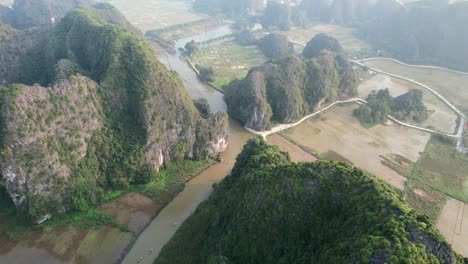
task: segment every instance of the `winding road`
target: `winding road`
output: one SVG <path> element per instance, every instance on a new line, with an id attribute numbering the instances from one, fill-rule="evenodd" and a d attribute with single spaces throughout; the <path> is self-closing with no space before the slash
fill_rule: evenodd
<path id="1" fill-rule="evenodd" d="M 349 59 L 350 62 L 374 72 L 410 82 L 422 87 L 428 90 L 443 102 L 453 111 L 454 111 L 459 118 L 458 128 L 455 134 L 449 134 L 421 127 L 416 126 L 402 122 L 389 115 L 388 118 L 392 121 L 402 126 L 422 131 L 458 139 L 456 149 L 461 152 L 468 152 L 468 148 L 464 148 L 464 136 L 463 138 L 466 116 L 449 101 L 439 93 L 432 88 L 422 83 L 405 77 L 372 68 L 362 63 L 363 62 L 378 59 L 384 59 L 408 66 L 432 69 L 443 70 L 454 73 L 468 75 L 468 73 L 456 71 L 435 66 L 419 65 L 410 65 L 394 59 L 377 57 L 375 58 L 369 58 L 358 61 Z M 337 101 L 330 105 L 322 109 L 303 118 L 297 122 L 292 124 L 281 124 L 267 131 L 258 131 L 248 127 L 244 128 L 254 134 L 261 136 L 265 138 L 269 135 L 294 127 L 300 124 L 309 118 L 321 113 L 338 104 L 354 102 L 363 103 L 367 103 L 363 98 L 353 98 L 345 101 Z M 304 47 L 307 45 L 289 39 L 290 43 Z"/>

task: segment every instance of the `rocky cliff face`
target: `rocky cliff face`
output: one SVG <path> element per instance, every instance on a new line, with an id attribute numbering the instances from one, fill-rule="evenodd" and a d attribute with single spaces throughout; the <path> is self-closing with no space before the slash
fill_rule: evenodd
<path id="1" fill-rule="evenodd" d="M 71 12 L 52 29 L 44 30 L 44 42 L 40 45 L 27 46 L 20 53 L 13 49 L 0 49 L 0 57 L 11 56 L 11 62 L 21 61 L 23 57 L 31 59 L 27 67 L 20 63 L 18 67 L 0 68 L 9 76 L 14 76 L 13 70 L 19 69 L 23 72 L 25 83 L 42 83 L 34 86 L 11 85 L 2 89 L 1 101 L 2 111 L 1 119 L 2 124 L 0 173 L 11 196 L 18 208 L 28 213 L 36 221 L 41 221 L 64 210 L 84 208 L 98 199 L 102 188 L 118 188 L 134 183 L 146 183 L 165 163 L 185 158 L 200 159 L 216 156 L 227 148 L 227 115 L 223 113 L 211 114 L 203 118 L 188 96 L 176 74 L 167 70 L 157 59 L 144 40 L 121 27 L 106 22 L 111 15 L 108 8 L 104 16 L 100 12 L 84 9 Z M 5 27 L 5 35 L 18 34 L 27 39 L 25 32 Z M 12 78 L 3 81 L 9 84 L 16 80 Z"/>
<path id="2" fill-rule="evenodd" d="M 270 105 L 265 98 L 267 97 L 266 90 L 266 78 L 264 73 L 260 71 L 253 71 L 243 80 L 234 80 L 229 86 L 232 91 L 237 91 L 237 93 L 231 92 L 226 93 L 225 97 L 230 115 L 240 120 L 245 125 L 252 128 L 257 129 L 263 128 L 268 129 L 270 128 L 271 124 L 270 120 L 272 115 L 272 110 Z"/>
<path id="3" fill-rule="evenodd" d="M 103 116 L 97 95 L 98 84 L 88 78 L 81 76 L 77 76 L 70 79 L 58 81 L 51 87 L 15 85 L 2 90 L 2 136 L 3 146 L 0 158 L 0 172 L 5 181 L 5 185 L 16 206 L 25 210 L 33 210 L 37 207 L 56 207 L 60 210 L 65 210 L 63 203 L 66 196 L 66 184 L 71 173 L 72 164 L 66 161 L 80 160 L 86 155 L 89 141 L 93 134 L 103 126 Z M 51 216 L 43 213 L 36 214 L 39 222 Z"/>
<path id="4" fill-rule="evenodd" d="M 252 69 L 244 80 L 233 81 L 226 89 L 226 101 L 228 105 L 228 111 L 231 116 L 241 121 L 245 125 L 256 130 L 266 130 L 270 128 L 273 122 L 284 123 L 292 123 L 313 112 L 318 108 L 333 101 L 355 95 L 358 79 L 356 73 L 343 54 L 332 52 L 325 48 L 321 48 L 314 57 L 302 59 L 295 56 L 275 61 L 268 62 L 261 66 Z"/>

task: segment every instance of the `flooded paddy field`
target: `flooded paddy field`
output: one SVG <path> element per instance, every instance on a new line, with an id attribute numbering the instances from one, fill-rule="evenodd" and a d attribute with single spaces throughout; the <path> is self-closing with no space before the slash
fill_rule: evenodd
<path id="1" fill-rule="evenodd" d="M 34 230 L 28 234 L 25 238 L 20 241 L 13 241 L 4 235 L 0 236 L 0 263 L 113 263 L 117 262 L 124 250 L 130 243 L 134 235 L 150 222 L 152 218 L 161 208 L 148 198 L 140 194 L 135 193 L 131 193 L 121 198 L 101 206 L 99 210 L 111 216 L 120 224 L 128 228 L 129 232 L 122 231 L 117 228 L 110 226 L 105 226 L 98 229 L 66 225 L 52 228 L 46 227 Z"/>

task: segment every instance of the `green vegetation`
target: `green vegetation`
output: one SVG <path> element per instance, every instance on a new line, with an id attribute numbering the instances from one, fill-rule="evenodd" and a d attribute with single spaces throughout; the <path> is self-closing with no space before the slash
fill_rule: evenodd
<path id="1" fill-rule="evenodd" d="M 272 59 L 279 59 L 287 57 L 293 54 L 294 48 L 293 50 L 293 45 L 289 42 L 287 37 L 280 34 L 272 33 L 258 40 L 257 44 L 266 56 Z"/>
<path id="2" fill-rule="evenodd" d="M 163 249 L 155 263 L 217 263 L 221 261 L 228 263 L 367 263 L 375 262 L 410 263 L 463 263 L 462 259 L 457 256 L 432 225 L 428 217 L 419 214 L 412 210 L 403 202 L 398 194 L 385 184 L 357 169 L 341 163 L 319 161 L 321 162 L 293 164 L 286 153 L 280 152 L 277 147 L 268 146 L 263 140 L 258 138 L 249 142 L 239 156 L 231 175 L 215 187 L 212 194 L 181 227 L 173 238 Z"/>
<path id="3" fill-rule="evenodd" d="M 106 190 L 127 189 L 132 185 L 140 185 L 152 182 L 162 164 L 187 158 L 202 160 L 219 154 L 208 146 L 212 139 L 226 136 L 227 119 L 225 114 L 210 115 L 203 119 L 190 99 L 176 75 L 165 68 L 157 59 L 145 40 L 121 27 L 104 21 L 112 10 L 99 5 L 101 11 L 77 10 L 70 12 L 54 28 L 43 32 L 47 37 L 45 43 L 31 51 L 39 55 L 31 57 L 24 72 L 31 83 L 39 82 L 51 89 L 46 89 L 38 85 L 24 88 L 25 92 L 14 101 L 2 96 L 1 103 L 6 113 L 0 117 L 8 133 L 2 133 L 2 142 L 9 142 L 1 147 L 1 174 L 5 175 L 12 168 L 25 184 L 6 182 L 5 186 L 15 194 L 19 211 L 28 215 L 34 221 L 39 221 L 49 214 L 55 216 L 63 213 L 62 208 L 79 212 L 87 212 L 101 202 Z M 75 75 L 77 68 L 83 76 Z"/>
<path id="4" fill-rule="evenodd" d="M 391 112 L 391 106 L 393 98 L 390 94 L 388 89 L 384 89 L 386 90 L 372 91 L 366 100 L 368 104 L 362 104 L 358 109 L 354 110 L 353 114 L 364 124 L 369 125 L 380 123 L 384 123 L 387 121 L 387 117 Z"/>
<path id="5" fill-rule="evenodd" d="M 468 2 L 463 1 L 451 4 L 446 3 L 440 6 L 420 5 L 415 5 L 407 6 L 406 12 L 395 12 L 383 17 L 379 23 L 367 23 L 360 30 L 367 39 L 376 46 L 386 51 L 391 57 L 395 57 L 410 63 L 437 65 L 461 70 L 468 71 L 468 53 L 465 47 L 468 46 L 468 38 L 460 36 L 466 36 L 466 30 L 464 25 L 468 24 Z"/>
<path id="6" fill-rule="evenodd" d="M 321 33 L 312 38 L 307 44 L 303 51 L 303 55 L 307 58 L 309 58 L 318 57 L 323 50 L 327 50 L 336 53 L 342 53 L 343 49 L 338 40 L 326 34 L 322 33 Z"/>
<path id="7" fill-rule="evenodd" d="M 250 30 L 244 30 L 238 33 L 237 34 L 235 40 L 239 45 L 247 46 L 248 45 L 254 45 L 257 43 L 257 39 L 255 33 Z"/>
<path id="8" fill-rule="evenodd" d="M 66 15 L 71 10 L 75 8 L 89 6 L 95 2 L 91 0 L 58 0 L 54 1 L 42 0 L 23 0 L 21 1 L 17 1 L 13 4 L 10 17 L 10 25 L 19 29 L 25 29 L 39 26 L 40 27 L 49 27 L 51 23 L 50 19 L 53 15 L 57 21 Z"/>
<path id="9" fill-rule="evenodd" d="M 202 67 L 199 69 L 200 73 L 200 79 L 204 82 L 213 82 L 215 79 L 215 73 L 212 67 Z"/>
<path id="10" fill-rule="evenodd" d="M 457 151 L 451 142 L 439 136 L 432 136 L 424 152 L 418 162 L 416 163 L 415 168 L 412 174 L 412 179 L 425 184 L 447 195 L 468 203 L 468 174 L 466 173 L 468 170 L 468 156 Z"/>
<path id="11" fill-rule="evenodd" d="M 407 93 L 397 97 L 393 100 L 392 105 L 392 111 L 393 111 L 392 115 L 396 118 L 400 120 L 407 121 L 421 122 L 428 118 L 429 114 L 427 109 L 422 100 L 423 99 L 423 95 L 422 91 L 416 89 L 412 89 Z"/>
<path id="12" fill-rule="evenodd" d="M 429 216 L 430 220 L 434 223 L 436 223 L 439 215 L 446 201 L 446 195 L 440 192 L 425 184 L 415 181 L 411 180 L 405 183 L 404 198 L 416 211 Z"/>
<path id="13" fill-rule="evenodd" d="M 184 188 L 185 182 L 197 175 L 202 171 L 214 163 L 211 159 L 197 161 L 183 160 L 179 162 L 169 163 L 159 172 L 153 175 L 149 183 L 129 186 L 128 188 L 119 190 L 109 190 L 101 193 L 102 196 L 98 203 L 93 204 L 92 207 L 85 210 L 67 212 L 57 216 L 46 222 L 40 225 L 31 226 L 28 218 L 16 211 L 15 207 L 5 189 L 0 185 L 0 234 L 5 234 L 10 239 L 14 241 L 19 241 L 29 235 L 32 230 L 44 228 L 51 228 L 67 226 L 98 229 L 105 225 L 109 225 L 127 233 L 127 227 L 117 224 L 113 218 L 97 210 L 99 206 L 118 199 L 132 192 L 138 192 L 148 197 L 157 203 L 159 206 L 163 207 L 168 203 Z"/>
<path id="14" fill-rule="evenodd" d="M 242 46 L 233 41 L 223 41 L 201 47 L 193 59 L 194 63 L 201 68 L 208 67 L 213 68 L 215 76 L 214 75 L 215 80 L 211 83 L 219 89 L 223 89 L 223 86 L 235 79 L 244 78 L 250 69 L 251 68 L 264 63 L 268 60 L 256 46 Z"/>
<path id="15" fill-rule="evenodd" d="M 389 114 L 400 120 L 406 122 L 421 122 L 428 118 L 429 114 L 427 109 L 423 103 L 422 99 L 424 94 L 419 90 L 411 90 L 407 93 L 395 98 L 391 96 L 388 89 L 384 89 L 386 90 L 372 91 L 366 100 L 368 104 L 363 104 L 357 109 L 353 113 L 366 128 L 378 123 L 385 123 Z"/>
<path id="16" fill-rule="evenodd" d="M 280 29 L 285 31 L 289 30 L 293 24 L 291 14 L 291 8 L 289 5 L 285 5 L 275 1 L 269 1 L 263 15 L 262 20 L 262 25 L 267 28 L 276 27 Z"/>
<path id="17" fill-rule="evenodd" d="M 466 98 L 468 98 L 468 89 L 460 89 L 460 87 L 464 87 L 468 81 L 468 75 L 460 74 L 443 70 L 432 69 L 428 68 L 414 67 L 408 65 L 404 65 L 393 61 L 380 59 L 366 61 L 364 64 L 370 67 L 417 81 L 427 85 L 439 93 L 466 115 L 468 116 L 468 104 L 466 104 Z"/>
<path id="18" fill-rule="evenodd" d="M 199 43 L 197 43 L 193 40 L 190 40 L 192 41 L 186 43 L 184 47 L 184 53 L 186 56 L 191 57 L 195 55 L 198 52 L 199 48 Z"/>
<path id="19" fill-rule="evenodd" d="M 195 106 L 203 117 L 208 117 L 211 113 L 210 106 L 208 102 L 205 98 L 195 99 L 194 102 Z"/>
<path id="20" fill-rule="evenodd" d="M 265 130 L 271 127 L 272 122 L 285 123 L 293 123 L 308 114 L 314 112 L 317 108 L 332 102 L 340 98 L 345 98 L 355 95 L 358 81 L 357 74 L 348 61 L 342 54 L 336 54 L 329 51 L 324 51 L 317 57 L 303 60 L 295 56 L 270 61 L 259 67 L 251 69 L 247 77 L 242 80 L 235 80 L 225 87 L 226 93 L 225 99 L 227 103 L 230 116 L 239 120 L 246 126 L 259 130 Z"/>

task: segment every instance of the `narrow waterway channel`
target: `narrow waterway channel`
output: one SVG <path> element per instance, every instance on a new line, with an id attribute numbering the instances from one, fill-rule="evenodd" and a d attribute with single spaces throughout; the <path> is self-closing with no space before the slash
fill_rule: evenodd
<path id="1" fill-rule="evenodd" d="M 229 134 L 229 145 L 227 150 L 221 155 L 223 162 L 215 164 L 187 183 L 185 188 L 172 202 L 167 205 L 144 231 L 139 237 L 124 259 L 122 263 L 153 263 L 164 245 L 168 242 L 180 226 L 210 194 L 212 190 L 212 185 L 221 181 L 225 176 L 229 174 L 235 162 L 237 156 L 248 139 L 254 136 L 248 132 L 236 121 L 230 119 Z M 199 81 L 196 75 L 187 63 L 180 58 L 180 54 L 171 54 L 164 52 L 158 56 L 159 60 L 165 64 L 168 68 L 178 73 L 190 97 L 193 99 L 205 98 L 208 102 L 213 112 L 226 111 L 226 105 L 223 99 L 223 95 L 217 91 Z M 182 47 L 194 38 L 198 43 L 232 33 L 231 29 L 225 25 L 192 37 L 185 38 L 177 41 L 176 48 Z"/>

